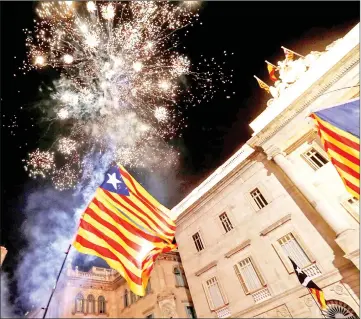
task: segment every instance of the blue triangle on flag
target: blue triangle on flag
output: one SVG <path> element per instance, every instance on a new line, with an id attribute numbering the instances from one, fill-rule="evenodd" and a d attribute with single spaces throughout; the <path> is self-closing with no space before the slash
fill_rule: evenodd
<path id="1" fill-rule="evenodd" d="M 103 182 L 100 187 L 105 190 L 121 195 L 129 196 L 129 191 L 121 175 L 119 168 L 115 166 L 113 166 L 105 173 L 105 178 Z"/>

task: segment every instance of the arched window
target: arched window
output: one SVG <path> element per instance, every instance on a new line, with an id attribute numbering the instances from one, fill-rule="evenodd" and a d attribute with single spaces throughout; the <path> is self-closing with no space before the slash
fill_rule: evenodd
<path id="1" fill-rule="evenodd" d="M 124 306 L 125 308 L 128 307 L 129 304 L 128 299 L 128 293 L 127 288 L 124 293 Z"/>
<path id="2" fill-rule="evenodd" d="M 150 279 L 147 284 L 145 294 L 148 295 L 151 291 L 151 284 Z"/>
<path id="3" fill-rule="evenodd" d="M 326 303 L 327 307 L 325 311 L 323 311 L 323 314 L 325 318 L 333 318 L 331 319 L 340 318 L 355 319 L 359 319 L 359 318 L 354 310 L 349 306 L 343 302 L 338 300 L 327 300 Z"/>
<path id="4" fill-rule="evenodd" d="M 83 313 L 84 311 L 84 298 L 82 294 L 80 293 L 78 293 L 75 299 L 75 312 L 79 312 Z"/>
<path id="5" fill-rule="evenodd" d="M 184 278 L 183 280 L 183 275 L 179 267 L 175 267 L 173 271 L 175 276 L 176 281 L 176 285 L 179 287 L 184 287 L 185 285 Z"/>
<path id="6" fill-rule="evenodd" d="M 99 296 L 98 301 L 98 310 L 99 314 L 105 314 L 106 310 L 105 305 L 105 298 L 103 296 Z"/>
<path id="7" fill-rule="evenodd" d="M 130 294 L 131 304 L 135 303 L 136 301 L 136 296 L 131 290 Z"/>
<path id="8" fill-rule="evenodd" d="M 88 295 L 87 300 L 88 303 L 87 308 L 87 313 L 90 314 L 94 314 L 95 312 L 95 299 L 93 295 Z"/>

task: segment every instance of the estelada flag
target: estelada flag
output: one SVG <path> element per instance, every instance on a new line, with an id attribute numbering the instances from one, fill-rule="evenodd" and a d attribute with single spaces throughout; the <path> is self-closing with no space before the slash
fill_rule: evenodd
<path id="1" fill-rule="evenodd" d="M 310 117 L 314 119 L 317 129 L 325 150 L 334 166 L 338 172 L 348 192 L 359 200 L 360 194 L 360 100 L 356 99 L 332 107 L 313 112 Z"/>
<path id="2" fill-rule="evenodd" d="M 156 200 L 121 166 L 117 167 L 112 166 L 106 174 L 104 181 L 96 191 L 95 196 L 86 209 L 82 216 L 73 246 L 82 253 L 98 256 L 106 261 L 110 267 L 118 271 L 127 282 L 131 291 L 140 296 L 144 296 L 146 287 L 157 256 L 162 253 L 176 249 L 177 245 L 173 244 L 175 232 L 175 222 L 168 210 Z"/>
<path id="3" fill-rule="evenodd" d="M 289 258 L 294 268 L 296 274 L 300 283 L 305 287 L 309 289 L 310 293 L 315 297 L 317 301 L 320 305 L 322 309 L 326 309 L 327 306 L 323 291 L 312 281 L 310 277 L 303 272 L 289 256 Z"/>

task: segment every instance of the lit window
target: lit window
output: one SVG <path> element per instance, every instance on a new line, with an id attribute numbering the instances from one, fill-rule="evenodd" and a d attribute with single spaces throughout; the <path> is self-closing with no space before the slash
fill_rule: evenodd
<path id="1" fill-rule="evenodd" d="M 75 312 L 78 312 L 83 313 L 84 311 L 84 299 L 82 294 L 80 293 L 76 296 L 75 301 Z"/>
<path id="2" fill-rule="evenodd" d="M 313 148 L 310 149 L 310 150 L 302 154 L 303 157 L 315 171 L 322 167 L 329 162 L 328 161 L 328 160 L 317 151 Z"/>
<path id="3" fill-rule="evenodd" d="M 106 309 L 105 308 L 105 298 L 103 296 L 99 296 L 98 301 L 98 310 L 99 314 L 105 314 Z"/>
<path id="4" fill-rule="evenodd" d="M 248 257 L 237 264 L 235 268 L 238 276 L 246 293 L 251 293 L 256 291 L 262 288 L 263 286 L 263 280 L 258 270 L 257 270 L 250 257 Z"/>
<path id="5" fill-rule="evenodd" d="M 95 312 L 95 299 L 93 295 L 88 295 L 87 299 L 88 303 L 88 304 L 87 312 L 90 314 L 94 314 Z"/>
<path id="6" fill-rule="evenodd" d="M 125 308 L 128 307 L 129 303 L 128 298 L 128 293 L 127 288 L 124 293 L 124 306 Z"/>
<path id="7" fill-rule="evenodd" d="M 193 306 L 186 306 L 187 317 L 192 319 L 196 319 L 197 318 L 196 315 L 195 310 Z"/>
<path id="8" fill-rule="evenodd" d="M 261 209 L 268 205 L 268 203 L 265 198 L 259 190 L 260 189 L 256 188 L 254 190 L 250 192 L 250 194 L 253 199 L 256 203 L 259 209 Z"/>
<path id="9" fill-rule="evenodd" d="M 303 268 L 308 266 L 312 263 L 308 257 L 292 233 L 289 233 L 278 240 L 278 242 L 282 248 L 285 254 L 291 258 L 299 267 Z"/>
<path id="10" fill-rule="evenodd" d="M 230 221 L 226 213 L 222 213 L 219 217 L 226 232 L 228 232 L 233 229 L 233 226 Z"/>
<path id="11" fill-rule="evenodd" d="M 213 306 L 213 309 L 216 309 L 224 305 L 225 303 L 216 277 L 214 277 L 206 281 L 206 285 L 207 287 L 210 300 Z"/>
<path id="12" fill-rule="evenodd" d="M 203 244 L 199 233 L 197 233 L 199 232 L 195 233 L 192 237 L 195 245 L 198 252 L 204 249 L 204 245 Z"/>

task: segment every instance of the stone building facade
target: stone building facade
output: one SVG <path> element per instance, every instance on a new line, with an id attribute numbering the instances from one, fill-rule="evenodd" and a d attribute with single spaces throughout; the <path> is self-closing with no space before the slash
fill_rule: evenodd
<path id="1" fill-rule="evenodd" d="M 338 174 L 325 153 L 312 122 L 306 118 L 314 110 L 344 102 L 359 97 L 359 24 L 344 37 L 327 48 L 325 52 L 312 54 L 294 65 L 290 63 L 286 72 L 292 73 L 281 90 L 273 93 L 273 99 L 267 103 L 267 107 L 250 125 L 254 131 L 252 138 L 235 154 L 172 210 L 178 215 L 176 239 L 198 318 L 225 317 L 244 318 L 323 318 L 350 318 L 359 316 L 360 285 L 359 268 L 359 201 L 348 194 Z M 315 282 L 324 292 L 328 307 L 323 315 L 306 288 L 300 285 L 288 257 L 292 258 Z M 306 68 L 298 68 L 301 62 L 305 64 Z"/>
<path id="2" fill-rule="evenodd" d="M 46 318 L 195 318 L 195 313 L 181 261 L 178 253 L 172 252 L 160 255 L 155 264 L 147 290 L 146 296 L 140 297 L 130 292 L 125 280 L 115 270 L 103 268 L 94 267 L 88 272 L 83 272 L 73 268 L 69 265 L 57 288 L 47 314 Z M 27 318 L 42 318 L 44 310 L 37 309 L 27 314 Z"/>

